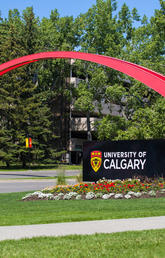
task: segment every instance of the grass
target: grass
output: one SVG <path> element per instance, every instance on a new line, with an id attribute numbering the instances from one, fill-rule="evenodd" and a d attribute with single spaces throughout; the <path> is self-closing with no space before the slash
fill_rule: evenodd
<path id="1" fill-rule="evenodd" d="M 148 258 L 165 257 L 165 246 L 164 242 L 165 236 L 165 230 L 164 229 L 160 230 L 154 230 L 144 231 L 134 232 L 136 231 L 109 234 L 105 234 L 85 235 L 84 236 L 76 235 L 61 237 L 42 237 L 29 239 L 17 240 L 12 240 L 4 241 L 0 242 L 1 258 L 12 257 L 31 257 L 36 258 L 40 257 L 44 258 L 51 257 L 63 258 L 68 257 L 72 258 L 101 257 L 99 258 L 108 257 L 137 258 L 143 257 Z"/>
<path id="2" fill-rule="evenodd" d="M 53 223 L 58 222 L 84 221 L 91 220 L 115 219 L 120 218 L 130 218 L 156 216 L 165 216 L 165 198 L 136 199 L 124 200 L 79 200 L 43 201 L 44 200 L 26 202 L 20 201 L 23 196 L 25 196 L 25 193 L 8 193 L 6 194 L 0 194 L 0 225 L 20 225 Z"/>

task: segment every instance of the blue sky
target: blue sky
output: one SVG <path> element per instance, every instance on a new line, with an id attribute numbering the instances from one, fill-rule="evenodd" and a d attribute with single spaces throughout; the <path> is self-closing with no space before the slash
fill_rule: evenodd
<path id="1" fill-rule="evenodd" d="M 92 5 L 96 3 L 96 0 L 0 0 L 0 8 L 1 14 L 3 18 L 8 16 L 8 10 L 16 8 L 21 12 L 27 7 L 29 6 L 33 6 L 35 14 L 41 18 L 44 17 L 49 17 L 52 10 L 56 8 L 61 16 L 68 16 L 72 15 L 75 17 L 79 15 L 81 13 L 85 13 Z M 139 13 L 142 17 L 145 13 L 148 17 L 151 17 L 154 13 L 154 9 L 159 9 L 160 7 L 159 0 L 118 0 L 118 8 L 120 9 L 124 2 L 131 8 L 136 7 L 139 12 Z"/>

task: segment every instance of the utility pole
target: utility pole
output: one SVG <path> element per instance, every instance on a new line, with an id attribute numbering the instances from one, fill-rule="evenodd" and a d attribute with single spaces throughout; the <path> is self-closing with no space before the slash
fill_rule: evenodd
<path id="1" fill-rule="evenodd" d="M 72 106 L 71 108 L 72 100 L 71 86 L 72 70 L 72 59 L 70 59 L 70 83 L 69 81 L 70 85 L 69 84 L 70 88 L 70 93 L 69 108 L 69 165 L 71 165 L 71 144 L 72 132 L 71 134 L 72 130 Z"/>
<path id="2" fill-rule="evenodd" d="M 90 112 L 88 109 L 87 114 L 87 139 L 88 141 L 92 141 L 91 127 L 90 120 Z M 87 88 L 89 91 L 89 86 L 88 73 L 86 73 L 86 78 Z M 87 67 L 86 65 L 86 69 L 87 71 Z"/>

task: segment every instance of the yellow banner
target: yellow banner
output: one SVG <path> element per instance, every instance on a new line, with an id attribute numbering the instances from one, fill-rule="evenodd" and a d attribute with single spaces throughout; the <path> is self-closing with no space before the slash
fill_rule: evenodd
<path id="1" fill-rule="evenodd" d="M 26 138 L 26 148 L 30 147 L 29 146 L 29 140 L 30 139 Z"/>

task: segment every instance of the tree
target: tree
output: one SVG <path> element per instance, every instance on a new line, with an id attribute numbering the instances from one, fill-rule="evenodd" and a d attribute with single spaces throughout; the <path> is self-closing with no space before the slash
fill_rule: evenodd
<path id="1" fill-rule="evenodd" d="M 161 106 L 160 111 L 162 113 L 164 103 L 162 98 L 155 92 L 141 83 L 125 75 L 118 75 L 119 81 L 114 84 L 107 87 L 106 94 L 107 101 L 116 104 L 120 106 L 121 113 L 126 119 L 125 127 L 121 128 L 119 123 L 116 129 L 117 135 L 113 137 L 111 132 L 114 127 L 114 118 L 110 121 L 107 117 L 107 126 L 105 126 L 105 122 L 104 120 L 100 122 L 100 127 L 98 126 L 98 136 L 107 140 L 106 135 L 108 135 L 108 129 L 112 139 L 137 139 L 160 138 L 164 138 L 164 127 L 162 121 L 162 115 L 158 114 L 157 106 Z M 164 33 L 164 1 L 160 1 L 161 6 L 160 10 L 155 10 L 155 16 L 151 18 L 150 22 L 147 22 L 146 16 L 141 20 L 142 25 L 137 28 L 133 28 L 133 18 L 140 19 L 137 15 L 137 13 L 133 8 L 132 15 L 128 8 L 124 5 L 119 13 L 119 23 L 121 26 L 121 32 L 125 34 L 125 41 L 121 53 L 121 58 L 144 66 L 162 73 L 164 72 L 164 48 L 165 44 Z M 105 127 L 105 135 L 103 132 Z M 115 81 L 113 78 L 113 84 Z"/>
<path id="2" fill-rule="evenodd" d="M 6 112 L 2 109 L 3 125 L 1 133 L 1 143 L 2 149 L 1 156 L 2 160 L 6 162 L 7 152 L 11 153 L 8 159 L 12 162 L 20 161 L 24 168 L 29 160 L 29 155 L 28 151 L 25 147 L 25 138 L 30 136 L 33 140 L 33 148 L 31 152 L 31 161 L 39 162 L 52 162 L 58 155 L 55 146 L 55 136 L 52 132 L 50 117 L 50 109 L 46 101 L 43 103 L 43 94 L 39 92 L 37 88 L 38 84 L 37 81 L 34 81 L 34 76 L 36 72 L 36 65 L 29 65 L 13 71 L 8 74 L 3 76 L 2 83 L 2 89 L 1 89 L 4 106 L 6 105 Z M 11 59 L 27 54 L 35 53 L 38 48 L 39 43 L 38 30 L 38 22 L 35 18 L 32 8 L 27 8 L 23 13 L 22 20 L 21 18 L 15 9 L 14 13 L 10 10 L 8 23 L 9 27 L 9 33 L 4 44 L 4 53 Z M 4 93 L 6 94 L 6 98 L 4 98 Z M 7 142 L 9 146 L 6 146 Z M 8 136 L 8 141 L 6 140 Z"/>
<path id="3" fill-rule="evenodd" d="M 152 107 L 140 108 L 134 113 L 131 120 L 128 125 L 128 127 L 126 131 L 120 131 L 116 137 L 117 140 L 122 139 L 122 140 L 133 139 L 164 139 L 165 135 L 165 128 L 164 124 L 165 114 L 165 100 L 160 97 L 161 98 L 158 98 L 156 102 Z"/>
<path id="4" fill-rule="evenodd" d="M 15 132 L 13 124 L 13 119 L 12 119 L 17 103 L 15 99 L 16 88 L 19 87 L 19 72 L 15 77 L 14 73 L 4 75 L 1 79 L 0 84 L 0 112 L 1 122 L 0 137 L 1 141 L 0 142 L 0 146 L 1 150 L 0 155 L 1 160 L 7 164 L 8 167 L 11 163 L 16 161 L 17 157 L 16 152 L 17 154 L 17 142 L 15 136 Z M 1 43 L 1 61 L 4 62 L 19 56 L 22 55 L 22 48 L 21 41 L 22 39 L 20 31 L 20 17 L 19 13 L 17 9 L 13 10 L 14 11 L 9 11 L 9 15 L 8 20 L 2 21 L 3 29 L 3 37 Z"/>
<path id="5" fill-rule="evenodd" d="M 54 126 L 52 128 L 53 133 L 56 133 L 59 139 L 56 143 L 60 151 L 66 150 L 68 144 L 69 110 L 69 106 L 71 94 L 72 87 L 69 83 L 70 69 L 70 61 L 66 60 L 44 60 L 41 64 L 40 68 L 38 72 L 38 76 L 39 80 L 38 90 L 43 93 L 43 98 L 45 98 L 51 111 L 51 117 Z M 74 21 L 73 16 L 61 17 L 56 9 L 51 12 L 50 19 L 46 18 L 42 19 L 40 28 L 41 34 L 42 39 L 41 50 L 47 51 L 68 50 L 74 50 L 74 48 L 78 46 L 79 40 L 79 30 L 77 21 Z"/>

